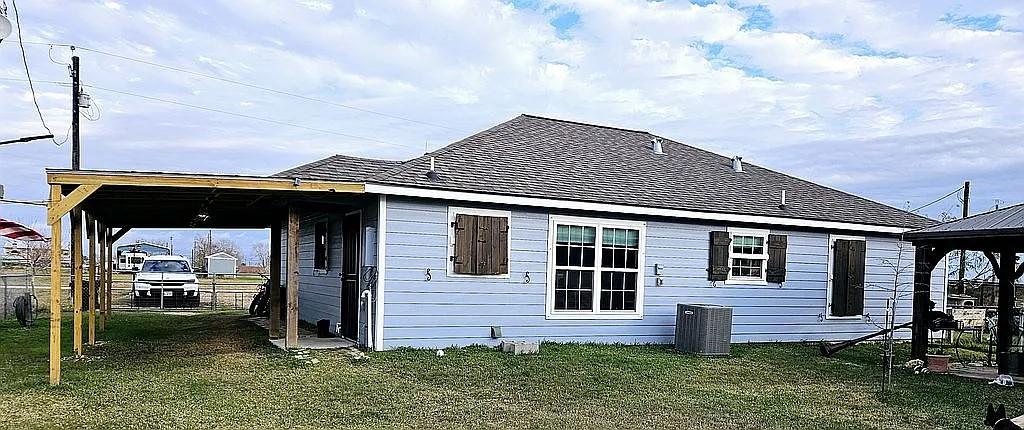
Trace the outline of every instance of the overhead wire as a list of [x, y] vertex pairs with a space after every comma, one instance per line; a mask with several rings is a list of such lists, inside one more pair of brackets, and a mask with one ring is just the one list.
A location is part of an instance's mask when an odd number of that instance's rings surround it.
[[[22, 61], [32, 98], [37, 114], [44, 129], [51, 135], [53, 135], [52, 131], [46, 123], [45, 119], [42, 113], [34, 87], [29, 66], [27, 60], [26, 50], [24, 46], [20, 21], [20, 16], [17, 5], [16, 0], [11, 0], [14, 13], [15, 21], [18, 34], [18, 40]], [[55, 144], [60, 145], [55, 139], [51, 138]]]
[[910, 210], [910, 212], [916, 212], [920, 210], [931, 206], [965, 189], [962, 185], [961, 187], [945, 195], [926, 204], [917, 208]]
[[329, 105], [342, 108], [379, 116], [418, 124], [455, 131], [462, 131], [457, 128], [435, 123], [383, 112], [309, 96], [256, 84], [228, 78], [221, 77], [184, 68], [159, 63], [143, 59], [92, 48], [62, 43], [48, 42], [24, 42], [32, 44], [66, 47], [73, 47], [79, 50], [86, 51], [123, 60], [165, 69], [240, 86], [246, 87], [276, 94]]
[[[395, 143], [373, 138], [302, 125], [274, 119], [245, 114], [231, 111], [166, 99], [88, 84], [82, 84], [83, 87], [159, 102], [189, 108], [228, 115], [300, 129], [328, 134], [387, 145], [414, 148], [410, 145]], [[36, 82], [51, 84], [62, 86], [68, 86], [70, 83], [58, 81], [53, 81], [37, 80]], [[23, 80], [15, 78], [0, 78], [0, 81], [23, 81]]]

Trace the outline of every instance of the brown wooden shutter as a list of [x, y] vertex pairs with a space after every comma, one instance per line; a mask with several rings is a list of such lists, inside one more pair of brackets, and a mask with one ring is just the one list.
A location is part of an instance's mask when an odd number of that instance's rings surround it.
[[851, 241], [840, 239], [834, 241], [833, 250], [833, 264], [831, 302], [831, 315], [836, 316], [849, 316], [847, 307], [849, 292], [849, 253]]
[[508, 218], [502, 217], [495, 217], [494, 225], [493, 256], [495, 262], [496, 274], [509, 274], [509, 269], [508, 253], [509, 245], [509, 233]]
[[855, 316], [863, 314], [864, 306], [865, 274], [865, 241], [836, 239], [834, 246], [832, 296], [831, 313], [835, 316]]
[[770, 234], [768, 237], [768, 257], [766, 273], [766, 280], [770, 283], [781, 283], [785, 281], [786, 277], [787, 235]]
[[477, 225], [475, 251], [476, 269], [474, 273], [480, 275], [487, 275], [494, 274], [495, 268], [494, 262], [492, 258], [493, 254], [491, 247], [494, 240], [492, 236], [494, 229], [492, 225], [493, 217], [477, 216]]
[[849, 266], [847, 272], [849, 279], [848, 286], [847, 315], [862, 315], [864, 310], [865, 274], [865, 249], [866, 245], [864, 241], [851, 241], [848, 262]]
[[708, 281], [724, 281], [728, 279], [729, 269], [729, 248], [731, 244], [731, 239], [727, 231], [710, 231], [709, 257]]
[[461, 214], [457, 214], [453, 226], [455, 242], [452, 258], [453, 262], [453, 271], [457, 274], [476, 274], [476, 265], [475, 256], [476, 252], [477, 224], [477, 216]]

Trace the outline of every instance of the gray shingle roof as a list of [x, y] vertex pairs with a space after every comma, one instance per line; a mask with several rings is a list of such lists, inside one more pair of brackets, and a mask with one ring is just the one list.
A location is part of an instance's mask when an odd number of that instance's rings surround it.
[[339, 154], [277, 173], [274, 177], [298, 178], [311, 180], [348, 181], [365, 181], [369, 178], [379, 173], [401, 165], [402, 161], [372, 159], [348, 156]]
[[[661, 137], [665, 154], [653, 154], [651, 141], [658, 136], [645, 132], [526, 115], [522, 115], [429, 154], [390, 167], [365, 178], [367, 182], [428, 188], [711, 212], [781, 217], [905, 227], [921, 227], [935, 224], [930, 219], [833, 189], [747, 163], [741, 173], [733, 171], [729, 158]], [[353, 178], [358, 166], [352, 166], [348, 157], [337, 161], [323, 160], [311, 168], [301, 167], [284, 172], [277, 176], [303, 175], [315, 170], [320, 179]], [[433, 180], [426, 175], [431, 155], [435, 157], [439, 179]], [[783, 209], [779, 205], [783, 189], [787, 194], [787, 206]]]
[[1024, 235], [1024, 203], [952, 221], [913, 231], [907, 234], [907, 238], [930, 238], [953, 237], [1011, 235], [1019, 236]]

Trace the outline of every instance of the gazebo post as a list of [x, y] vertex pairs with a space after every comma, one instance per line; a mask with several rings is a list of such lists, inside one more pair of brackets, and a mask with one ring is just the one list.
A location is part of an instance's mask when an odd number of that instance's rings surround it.
[[997, 358], [999, 374], [1009, 374], [1009, 352], [1012, 341], [1013, 311], [1015, 307], [1015, 286], [1016, 252], [1011, 249], [1000, 250], [1000, 262], [996, 272], [999, 280], [997, 327]]
[[931, 301], [930, 294], [932, 271], [946, 253], [932, 246], [925, 245], [915, 247], [915, 265], [912, 310], [912, 325], [911, 358], [925, 360], [928, 347], [928, 332], [927, 317]]

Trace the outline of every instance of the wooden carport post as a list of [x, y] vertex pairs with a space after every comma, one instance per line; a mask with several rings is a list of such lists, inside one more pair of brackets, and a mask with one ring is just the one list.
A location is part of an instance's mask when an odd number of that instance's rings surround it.
[[97, 239], [99, 243], [100, 265], [99, 264], [98, 288], [95, 289], [99, 295], [96, 300], [98, 304], [99, 320], [99, 331], [105, 331], [105, 294], [103, 294], [108, 274], [108, 266], [107, 261], [110, 257], [107, 251], [107, 243], [109, 236], [109, 232], [105, 225], [97, 221], [96, 230], [97, 228]]
[[[62, 314], [61, 303], [62, 286], [61, 275], [62, 261], [61, 218], [50, 219], [51, 237], [51, 245], [50, 278], [51, 287], [50, 294], [50, 310], [49, 379], [51, 386], [60, 384], [61, 360], [61, 318]], [[51, 185], [50, 198], [50, 208], [61, 201], [61, 189], [59, 185]]]
[[269, 293], [269, 339], [278, 339], [280, 336], [280, 314], [281, 306], [280, 290], [282, 262], [281, 255], [281, 249], [282, 221], [279, 216], [271, 225], [270, 234], [271, 234], [270, 243]]
[[287, 301], [286, 328], [286, 337], [285, 342], [286, 348], [298, 348], [298, 283], [299, 269], [298, 265], [299, 255], [298, 249], [299, 239], [299, 211], [295, 206], [288, 207], [287, 229]]
[[82, 318], [82, 309], [84, 301], [83, 292], [83, 277], [82, 220], [82, 210], [77, 207], [72, 209], [70, 218], [71, 224], [72, 283], [74, 301], [73, 326], [73, 344], [75, 354], [79, 356], [83, 355], [82, 342], [83, 335]]
[[89, 254], [88, 285], [89, 294], [88, 313], [88, 344], [91, 346], [95, 345], [96, 339], [96, 321], [97, 299], [96, 295], [99, 290], [97, 287], [97, 269], [98, 259], [96, 242], [97, 238], [96, 220], [92, 216], [86, 213], [86, 234], [88, 242]]

